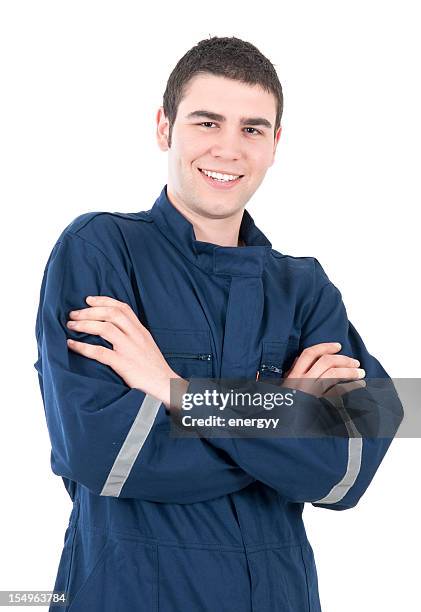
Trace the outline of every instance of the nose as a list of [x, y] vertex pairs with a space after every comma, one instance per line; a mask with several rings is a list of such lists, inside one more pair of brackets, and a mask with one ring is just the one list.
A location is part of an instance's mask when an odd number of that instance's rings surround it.
[[242, 158], [241, 141], [241, 135], [239, 135], [237, 130], [226, 129], [221, 129], [219, 133], [215, 135], [215, 138], [212, 144], [210, 152], [213, 157], [230, 160], [236, 160]]

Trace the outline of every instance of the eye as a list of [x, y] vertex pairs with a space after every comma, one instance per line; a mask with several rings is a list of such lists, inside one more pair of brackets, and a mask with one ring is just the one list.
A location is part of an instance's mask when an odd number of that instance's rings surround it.
[[254, 130], [254, 133], [252, 135], [256, 134], [260, 134], [263, 133], [255, 128], [251, 127], [247, 127], [243, 129], [250, 130]]
[[[263, 133], [262, 132], [253, 127], [246, 127], [243, 129], [248, 130], [253, 130], [253, 132], [251, 134], [249, 131], [249, 134], [254, 135], [260, 135]], [[212, 125], [216, 125], [216, 123], [209, 121], [205, 121], [195, 125], [204, 126], [206, 127]]]

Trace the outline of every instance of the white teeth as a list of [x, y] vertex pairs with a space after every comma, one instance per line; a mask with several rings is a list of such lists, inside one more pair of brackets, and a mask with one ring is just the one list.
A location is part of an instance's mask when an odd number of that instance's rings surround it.
[[206, 170], [202, 170], [203, 173], [215, 179], [222, 181], [231, 181], [236, 179], [239, 178], [239, 175], [235, 175], [223, 174], [210, 171]]

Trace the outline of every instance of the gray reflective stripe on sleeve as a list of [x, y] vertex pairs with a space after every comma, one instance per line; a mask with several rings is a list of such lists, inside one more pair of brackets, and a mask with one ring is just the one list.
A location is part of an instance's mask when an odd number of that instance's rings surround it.
[[150, 395], [146, 394], [134, 421], [128, 433], [114, 462], [100, 495], [112, 496], [118, 497], [124, 484], [128, 477], [136, 459], [151, 429], [156, 417], [158, 411], [162, 402], [158, 399]]
[[321, 499], [317, 500], [311, 503], [335, 503], [341, 500], [346, 494], [355, 482], [361, 467], [362, 448], [363, 444], [362, 437], [358, 438], [349, 438], [348, 443], [348, 460], [346, 472], [343, 478], [338, 483], [334, 485], [329, 493]]
[[342, 479], [336, 484], [332, 488], [326, 496], [311, 503], [335, 503], [341, 500], [348, 492], [355, 482], [360, 471], [361, 467], [363, 443], [363, 439], [348, 414], [344, 406], [341, 397], [341, 405], [337, 407], [344, 421], [348, 432], [351, 437], [348, 440], [348, 459], [346, 472]]

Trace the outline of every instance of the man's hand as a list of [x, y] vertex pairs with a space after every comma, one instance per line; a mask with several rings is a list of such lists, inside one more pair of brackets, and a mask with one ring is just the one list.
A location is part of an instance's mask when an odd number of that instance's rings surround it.
[[[361, 380], [365, 375], [365, 371], [359, 368], [360, 362], [350, 357], [334, 354], [341, 349], [340, 343], [330, 342], [332, 343], [322, 343], [308, 347], [296, 358], [290, 369], [283, 378], [285, 382], [281, 385], [290, 388], [295, 388], [319, 397], [336, 397], [357, 388], [365, 387], [365, 381]], [[340, 381], [353, 381], [343, 383]]]
[[180, 378], [169, 366], [149, 331], [142, 325], [136, 315], [128, 304], [107, 296], [87, 296], [86, 301], [90, 307], [69, 312], [70, 319], [67, 324], [69, 329], [93, 335], [99, 335], [113, 345], [112, 349], [83, 342], [68, 339], [68, 346], [74, 351], [86, 357], [93, 359], [111, 367], [126, 383], [129, 387], [138, 389], [159, 399], [169, 408], [170, 402], [170, 378]]

